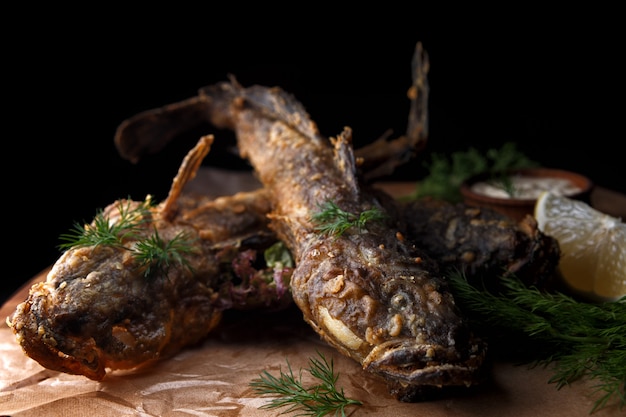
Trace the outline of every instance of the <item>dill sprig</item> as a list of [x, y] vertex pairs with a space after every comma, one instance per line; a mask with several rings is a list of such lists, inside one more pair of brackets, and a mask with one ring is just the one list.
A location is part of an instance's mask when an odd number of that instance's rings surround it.
[[[178, 264], [192, 270], [190, 263], [184, 256], [195, 251], [194, 243], [187, 233], [181, 232], [168, 242], [162, 239], [156, 227], [152, 228], [154, 232], [145, 238], [142, 233], [151, 217], [149, 212], [154, 203], [150, 195], [145, 201], [137, 205], [130, 200], [119, 200], [116, 207], [117, 215], [113, 221], [105, 215], [104, 210], [100, 209], [90, 224], [82, 225], [76, 222], [70, 232], [60, 235], [60, 240], [65, 242], [58, 246], [62, 250], [80, 247], [99, 246], [108, 246], [122, 248], [130, 251], [144, 271], [144, 276], [149, 277], [158, 272], [166, 276], [172, 264]], [[137, 240], [132, 247], [127, 248], [124, 243], [130, 240]]]
[[529, 158], [519, 150], [514, 142], [506, 142], [499, 148], [491, 148], [484, 153], [472, 147], [464, 151], [456, 151], [448, 155], [437, 153], [432, 153], [429, 160], [425, 161], [424, 165], [428, 173], [418, 184], [416, 191], [410, 198], [420, 198], [428, 196], [452, 202], [462, 202], [460, 187], [463, 182], [472, 176], [485, 173], [488, 177], [501, 185], [506, 192], [514, 193], [510, 179], [506, 173], [511, 170], [534, 167], [540, 165]]
[[102, 209], [97, 212], [91, 224], [83, 224], [75, 222], [68, 233], [61, 234], [59, 239], [64, 243], [59, 244], [59, 249], [65, 250], [77, 247], [97, 246], [101, 245], [122, 247], [124, 241], [135, 237], [146, 217], [147, 212], [152, 204], [152, 200], [148, 197], [143, 204], [132, 208], [130, 200], [122, 201], [118, 201], [117, 208], [119, 214], [119, 218], [112, 222], [104, 213]]
[[157, 272], [167, 276], [170, 267], [175, 263], [184, 266], [190, 270], [192, 270], [190, 263], [183, 255], [194, 252], [193, 240], [189, 238], [188, 234], [184, 232], [180, 232], [170, 240], [166, 241], [161, 238], [155, 226], [154, 231], [148, 238], [138, 240], [135, 245], [133, 251], [135, 257], [143, 268], [145, 266], [144, 276], [148, 277]]
[[334, 412], [335, 416], [345, 417], [345, 407], [359, 405], [363, 402], [345, 397], [343, 389], [336, 387], [339, 374], [335, 374], [332, 359], [329, 361], [318, 351], [319, 358], [309, 358], [310, 367], [308, 370], [311, 375], [321, 382], [317, 385], [305, 387], [302, 381], [302, 369], [296, 378], [290, 364], [287, 360], [287, 372], [280, 371], [280, 377], [274, 376], [267, 371], [263, 372], [259, 378], [251, 381], [250, 385], [258, 395], [279, 395], [260, 407], [266, 409], [287, 408], [282, 414], [297, 412], [296, 416], [312, 416], [321, 417]]
[[625, 389], [626, 379], [626, 295], [617, 301], [594, 304], [581, 302], [561, 293], [550, 293], [526, 286], [514, 276], [502, 277], [503, 290], [499, 293], [489, 292], [470, 285], [461, 273], [452, 273], [449, 278], [453, 286], [456, 300], [479, 330], [489, 329], [488, 337], [494, 338], [515, 350], [514, 346], [524, 345], [525, 360], [535, 366], [553, 364], [554, 373], [548, 382], [556, 384], [557, 390], [576, 380], [587, 379], [594, 381], [593, 394], [598, 396], [590, 412], [601, 409], [616, 399], [621, 410], [626, 403]]
[[313, 214], [312, 220], [316, 225], [315, 230], [326, 235], [340, 236], [350, 228], [355, 227], [361, 232], [365, 227], [368, 222], [385, 220], [386, 214], [376, 207], [369, 209], [357, 214], [352, 213], [342, 210], [335, 202], [328, 201], [323, 204], [319, 205], [319, 211]]

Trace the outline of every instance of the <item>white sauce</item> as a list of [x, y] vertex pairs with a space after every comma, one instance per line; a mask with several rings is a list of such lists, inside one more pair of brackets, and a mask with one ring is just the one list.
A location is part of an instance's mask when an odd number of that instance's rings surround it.
[[549, 191], [557, 195], [564, 196], [568, 196], [580, 192], [581, 188], [564, 178], [547, 178], [516, 176], [512, 176], [511, 181], [514, 192], [512, 197], [501, 186], [487, 182], [477, 182], [471, 186], [471, 190], [476, 193], [496, 198], [536, 199], [544, 191]]

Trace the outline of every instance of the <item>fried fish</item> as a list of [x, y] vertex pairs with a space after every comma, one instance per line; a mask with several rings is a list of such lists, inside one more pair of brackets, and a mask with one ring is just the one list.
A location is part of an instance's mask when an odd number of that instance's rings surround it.
[[109, 370], [137, 368], [169, 356], [204, 339], [219, 323], [225, 310], [255, 308], [278, 309], [292, 303], [288, 289], [289, 267], [256, 267], [255, 259], [277, 240], [268, 229], [266, 214], [269, 210], [269, 200], [263, 197], [264, 191], [245, 192], [204, 202], [181, 194], [185, 185], [195, 174], [213, 139], [207, 136], [187, 155], [173, 183], [169, 196], [159, 205], [150, 204], [149, 198], [144, 201], [119, 200], [106, 207], [77, 237], [91, 236], [97, 238], [97, 243], [78, 242], [60, 256], [43, 282], [33, 285], [27, 298], [7, 320], [25, 353], [46, 368], [99, 380], [103, 379]]

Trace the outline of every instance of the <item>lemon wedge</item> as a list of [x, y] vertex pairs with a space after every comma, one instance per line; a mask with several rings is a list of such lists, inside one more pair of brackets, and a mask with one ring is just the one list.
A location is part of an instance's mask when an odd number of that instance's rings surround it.
[[565, 283], [575, 292], [599, 301], [615, 301], [626, 294], [626, 224], [620, 219], [600, 212], [584, 202], [544, 191], [536, 202], [534, 214], [540, 230], [558, 241], [562, 253], [558, 269]]

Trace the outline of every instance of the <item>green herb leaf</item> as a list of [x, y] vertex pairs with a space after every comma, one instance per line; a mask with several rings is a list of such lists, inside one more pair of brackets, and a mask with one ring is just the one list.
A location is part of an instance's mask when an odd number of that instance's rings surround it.
[[250, 385], [257, 394], [277, 396], [261, 407], [265, 409], [286, 408], [284, 413], [299, 412], [297, 416], [314, 416], [321, 417], [331, 413], [345, 417], [345, 407], [359, 405], [363, 402], [353, 399], [347, 398], [342, 389], [336, 387], [338, 376], [334, 371], [332, 358], [329, 362], [318, 350], [318, 358], [310, 358], [309, 374], [321, 382], [317, 385], [305, 387], [302, 381], [302, 370], [295, 377], [290, 364], [287, 360], [287, 372], [280, 371], [280, 377], [274, 376], [267, 371], [263, 372], [258, 379], [253, 380]]
[[596, 304], [581, 302], [561, 293], [550, 293], [526, 286], [513, 276], [500, 278], [505, 289], [500, 293], [487, 292], [469, 284], [461, 273], [451, 273], [449, 278], [454, 290], [456, 301], [472, 321], [478, 332], [486, 333], [491, 340], [501, 344], [500, 350], [514, 352], [521, 346], [527, 362], [536, 365], [554, 364], [554, 375], [548, 382], [556, 384], [559, 389], [578, 379], [586, 378], [596, 381], [594, 393], [600, 395], [590, 412], [606, 406], [611, 400], [616, 399], [621, 410], [626, 404], [625, 388], [626, 380], [626, 295], [617, 301]]
[[387, 217], [384, 212], [377, 208], [368, 209], [358, 214], [347, 212], [343, 210], [335, 203], [331, 201], [328, 201], [319, 206], [319, 211], [312, 215], [312, 220], [316, 225], [316, 230], [321, 233], [329, 235], [340, 236], [352, 227], [356, 227], [359, 231], [363, 230], [368, 222], [378, 221], [382, 221]]
[[493, 179], [505, 185], [506, 190], [507, 179], [504, 173], [511, 170], [538, 166], [538, 164], [519, 151], [514, 142], [507, 142], [499, 149], [492, 148], [483, 153], [472, 147], [465, 151], [458, 151], [451, 153], [449, 157], [436, 153], [432, 154], [430, 160], [424, 164], [428, 170], [428, 175], [420, 181], [415, 193], [411, 198], [420, 198], [428, 196], [452, 202], [459, 202], [463, 200], [460, 191], [460, 185], [467, 179], [475, 175], [486, 173]]
[[191, 267], [184, 255], [194, 252], [194, 247], [193, 242], [189, 237], [187, 233], [181, 232], [169, 241], [162, 240], [155, 226], [153, 234], [146, 239], [138, 240], [133, 251], [135, 257], [145, 269], [144, 276], [148, 277], [158, 272], [166, 276], [172, 264], [177, 264], [185, 266], [191, 270]]
[[[158, 272], [166, 275], [173, 264], [183, 265], [191, 270], [190, 262], [183, 256], [196, 251], [193, 240], [185, 233], [181, 232], [169, 241], [163, 240], [155, 226], [152, 234], [147, 237], [143, 237], [149, 221], [151, 221], [150, 209], [153, 205], [153, 199], [149, 195], [143, 203], [137, 204], [131, 200], [119, 200], [116, 208], [117, 212], [113, 219], [105, 216], [104, 210], [99, 210], [91, 223], [83, 226], [75, 222], [71, 231], [60, 236], [60, 240], [66, 241], [58, 247], [63, 250], [79, 247], [96, 246], [100, 245], [116, 247], [130, 250], [139, 263], [141, 268], [145, 268], [144, 274], [146, 277], [151, 276]], [[130, 240], [137, 240], [132, 247], [127, 247]]]
[[104, 210], [99, 210], [91, 223], [83, 225], [75, 223], [70, 231], [60, 236], [60, 240], [65, 242], [59, 245], [59, 249], [66, 250], [75, 247], [80, 247], [104, 245], [123, 247], [123, 241], [134, 237], [140, 228], [152, 203], [151, 199], [149, 196], [143, 204], [135, 208], [131, 207], [131, 199], [124, 202], [120, 200], [117, 207], [119, 213], [119, 217], [112, 221], [104, 215]]

